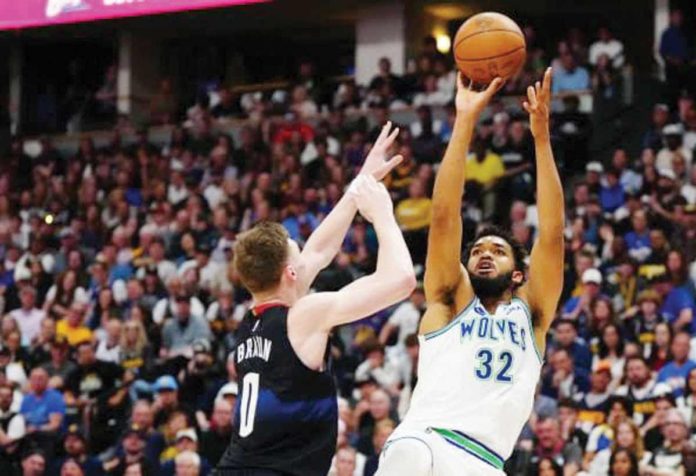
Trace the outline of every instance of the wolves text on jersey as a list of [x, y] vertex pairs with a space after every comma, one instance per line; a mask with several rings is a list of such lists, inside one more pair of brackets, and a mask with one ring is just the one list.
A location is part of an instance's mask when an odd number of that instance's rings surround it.
[[467, 339], [470, 340], [474, 337], [491, 341], [497, 341], [508, 342], [526, 351], [527, 343], [527, 330], [514, 321], [503, 318], [498, 318], [487, 315], [477, 315], [472, 313], [470, 318], [463, 320], [460, 325], [461, 333], [461, 340]]
[[237, 364], [243, 360], [256, 357], [264, 360], [267, 362], [269, 361], [272, 345], [272, 341], [268, 339], [258, 336], [252, 336], [247, 338], [245, 342], [239, 344], [236, 353], [236, 358]]

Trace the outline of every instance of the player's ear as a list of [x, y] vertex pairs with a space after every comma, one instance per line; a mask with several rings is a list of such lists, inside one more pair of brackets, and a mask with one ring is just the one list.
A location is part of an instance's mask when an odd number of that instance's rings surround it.
[[293, 266], [288, 264], [285, 268], [285, 273], [292, 281], [296, 281], [298, 278], [298, 274], [294, 267]]
[[512, 279], [514, 284], [518, 286], [522, 284], [524, 280], [524, 274], [523, 272], [518, 270], [514, 270], [512, 274]]

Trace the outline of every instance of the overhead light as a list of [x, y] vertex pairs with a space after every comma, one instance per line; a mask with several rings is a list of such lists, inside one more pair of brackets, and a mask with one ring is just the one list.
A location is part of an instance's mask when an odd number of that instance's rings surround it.
[[449, 35], [445, 34], [435, 34], [436, 43], [436, 47], [439, 52], [445, 54], [449, 52], [451, 47], [451, 39]]

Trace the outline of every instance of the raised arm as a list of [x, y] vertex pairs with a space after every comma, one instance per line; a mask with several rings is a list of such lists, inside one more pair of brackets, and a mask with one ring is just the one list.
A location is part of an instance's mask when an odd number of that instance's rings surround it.
[[[354, 200], [348, 198], [346, 193], [339, 201], [333, 209], [312, 234], [305, 245], [301, 254], [301, 261], [299, 272], [303, 290], [307, 291], [319, 272], [329, 265], [339, 251], [344, 238], [357, 210]], [[388, 152], [399, 132], [398, 127], [390, 132], [392, 123], [388, 122], [383, 128], [380, 134], [367, 157], [359, 174], [371, 175], [379, 181], [402, 161], [402, 157], [399, 155], [387, 160]]]
[[564, 238], [563, 233], [565, 220], [563, 191], [551, 148], [549, 126], [549, 116], [551, 96], [551, 68], [547, 68], [541, 85], [538, 81], [534, 87], [530, 86], [527, 91], [528, 99], [524, 104], [525, 110], [529, 113], [531, 130], [534, 137], [537, 175], [537, 201], [539, 220], [539, 229], [537, 238], [532, 250], [530, 259], [528, 284], [521, 291], [522, 297], [527, 300], [535, 319], [535, 332], [542, 349], [545, 342], [545, 336], [552, 323], [563, 287], [564, 265]]
[[326, 347], [326, 340], [331, 329], [336, 326], [361, 319], [398, 302], [409, 296], [415, 287], [416, 282], [411, 257], [393, 213], [392, 203], [386, 188], [370, 176], [360, 177], [350, 193], [364, 217], [373, 223], [379, 243], [377, 266], [374, 273], [357, 280], [337, 292], [316, 293], [305, 296], [292, 306], [288, 319], [288, 331], [290, 340], [296, 353], [310, 367], [317, 368], [321, 365]]
[[[461, 210], [465, 181], [465, 167], [469, 147], [476, 123], [481, 112], [494, 94], [503, 85], [502, 80], [496, 78], [484, 92], [477, 92], [464, 86], [459, 75], [456, 101], [456, 117], [451, 138], [446, 150], [435, 180], [432, 204], [432, 215], [429, 233], [424, 284], [427, 304], [444, 304], [451, 307], [461, 306], [466, 303], [454, 302], [457, 289], [463, 285], [465, 295], [455, 299], [469, 301], [473, 296], [467, 273], [461, 264], [462, 232]], [[436, 330], [447, 322], [428, 322], [435, 314], [427, 314], [420, 328], [424, 331]]]

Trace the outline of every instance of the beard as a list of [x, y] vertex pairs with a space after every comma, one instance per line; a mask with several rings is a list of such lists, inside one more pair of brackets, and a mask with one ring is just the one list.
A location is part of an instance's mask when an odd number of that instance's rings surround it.
[[491, 278], [477, 276], [472, 272], [469, 277], [472, 287], [476, 295], [481, 299], [496, 298], [500, 296], [511, 288], [513, 283], [512, 272], [507, 273]]

